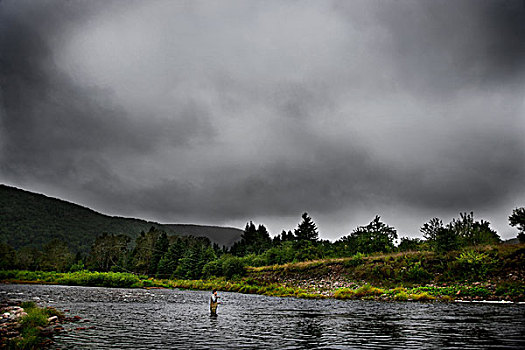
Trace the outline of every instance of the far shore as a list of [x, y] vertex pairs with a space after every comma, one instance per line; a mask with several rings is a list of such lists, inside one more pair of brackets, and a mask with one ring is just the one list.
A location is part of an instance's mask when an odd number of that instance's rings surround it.
[[[223, 278], [216, 278], [201, 280], [173, 280], [145, 278], [126, 273], [105, 273], [84, 271], [69, 273], [14, 271], [0, 271], [0, 283], [11, 284], [33, 284], [120, 288], [167, 289], [213, 290], [280, 297], [292, 297], [310, 299], [321, 299], [330, 298], [344, 300], [371, 300], [389, 302], [395, 301], [406, 302], [448, 302], [525, 303], [525, 299], [522, 294], [517, 295], [511, 290], [504, 290], [499, 286], [490, 282], [469, 282], [438, 285], [432, 284], [405, 286], [401, 285], [391, 286], [387, 288], [375, 286], [365, 282], [358, 283], [354, 282], [343, 283], [327, 288], [322, 280], [292, 281], [277, 283], [266, 282], [249, 277], [230, 280]], [[5, 275], [14, 275], [7, 279]]]

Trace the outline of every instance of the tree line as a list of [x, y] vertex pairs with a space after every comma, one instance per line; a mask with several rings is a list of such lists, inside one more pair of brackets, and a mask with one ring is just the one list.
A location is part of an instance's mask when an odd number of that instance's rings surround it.
[[[0, 270], [12, 269], [58, 271], [62, 272], [84, 270], [126, 272], [171, 279], [196, 279], [218, 276], [232, 277], [243, 274], [246, 266], [262, 266], [318, 259], [348, 257], [358, 253], [365, 254], [384, 252], [419, 250], [435, 251], [440, 254], [470, 246], [500, 243], [501, 239], [486, 220], [476, 221], [472, 212], [461, 214], [445, 225], [440, 218], [432, 218], [420, 228], [423, 238], [401, 238], [397, 247], [398, 234], [395, 228], [385, 224], [378, 215], [367, 225], [357, 227], [349, 234], [333, 242], [320, 239], [317, 225], [307, 213], [302, 214], [301, 221], [293, 231], [284, 231], [272, 238], [266, 227], [262, 224], [257, 226], [252, 222], [247, 223], [240, 240], [230, 248], [218, 246], [205, 237], [182, 236], [170, 235], [154, 227], [147, 232], [142, 232], [134, 241], [127, 235], [103, 234], [97, 237], [87, 256], [81, 253], [73, 254], [64, 241], [54, 240], [44, 245], [42, 249], [27, 247], [16, 250], [4, 243], [0, 243]], [[510, 225], [518, 228], [520, 241], [525, 243], [525, 208], [516, 208], [509, 217]]]

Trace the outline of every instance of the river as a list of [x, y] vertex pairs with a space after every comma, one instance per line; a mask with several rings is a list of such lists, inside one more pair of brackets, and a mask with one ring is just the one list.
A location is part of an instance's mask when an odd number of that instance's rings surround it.
[[239, 348], [284, 349], [450, 349], [525, 348], [525, 305], [507, 304], [425, 303], [323, 300], [307, 300], [221, 292], [217, 318], [209, 315], [209, 292], [180, 290], [154, 289], [150, 290], [91, 287], [32, 285], [0, 285], [0, 299], [34, 300], [43, 305], [69, 310], [68, 314], [82, 317], [81, 322], [64, 325], [68, 331], [55, 336], [54, 349], [235, 349]]

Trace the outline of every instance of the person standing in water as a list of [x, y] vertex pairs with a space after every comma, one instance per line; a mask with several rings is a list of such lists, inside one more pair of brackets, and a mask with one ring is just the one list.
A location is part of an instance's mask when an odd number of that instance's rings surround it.
[[210, 298], [210, 308], [211, 314], [212, 316], [216, 316], [217, 314], [216, 310], [217, 312], [218, 299], [217, 290], [214, 289]]

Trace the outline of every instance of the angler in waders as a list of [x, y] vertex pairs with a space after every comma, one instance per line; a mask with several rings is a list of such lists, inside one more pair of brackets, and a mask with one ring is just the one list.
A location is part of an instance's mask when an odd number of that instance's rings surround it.
[[217, 312], [218, 299], [217, 290], [214, 289], [210, 298], [210, 308], [211, 314], [212, 316], [216, 316], [217, 314], [216, 310]]

